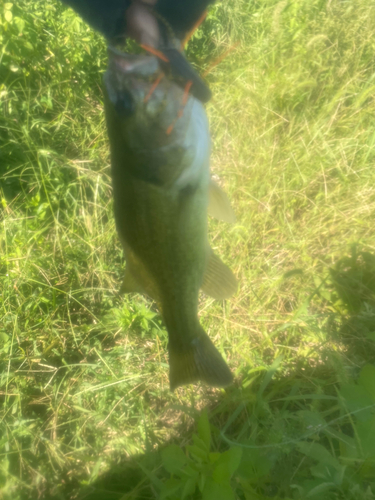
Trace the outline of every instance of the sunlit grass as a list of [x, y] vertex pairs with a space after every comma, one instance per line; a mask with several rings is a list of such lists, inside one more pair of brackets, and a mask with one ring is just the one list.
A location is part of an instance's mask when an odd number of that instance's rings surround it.
[[[239, 41], [233, 52], [207, 76], [215, 97], [208, 106], [213, 142], [212, 169], [230, 196], [238, 220], [234, 226], [210, 220], [210, 243], [237, 275], [240, 286], [236, 296], [222, 304], [202, 295], [200, 313], [203, 325], [236, 374], [236, 385], [227, 392], [196, 386], [169, 393], [167, 333], [154, 306], [141, 296], [121, 297], [118, 293], [125, 266], [114, 226], [108, 149], [102, 105], [101, 76], [107, 63], [104, 41], [55, 1], [24, 1], [0, 7], [0, 43], [3, 47], [0, 75], [0, 190], [2, 205], [0, 239], [0, 342], [1, 378], [0, 495], [7, 499], [76, 498], [84, 486], [88, 498], [160, 498], [156, 477], [165, 478], [157, 450], [171, 441], [185, 447], [202, 409], [207, 406], [211, 424], [212, 451], [222, 451], [235, 444], [243, 447], [243, 461], [232, 483], [235, 496], [224, 499], [312, 498], [363, 500], [374, 499], [373, 416], [354, 413], [374, 404], [372, 375], [354, 384], [365, 365], [375, 365], [375, 255], [374, 92], [375, 8], [369, 0], [354, 2], [312, 0], [219, 2], [189, 45], [189, 57], [203, 67]], [[304, 448], [306, 443], [325, 446], [343, 469], [316, 448]], [[95, 483], [107, 471], [113, 474], [107, 482]]]

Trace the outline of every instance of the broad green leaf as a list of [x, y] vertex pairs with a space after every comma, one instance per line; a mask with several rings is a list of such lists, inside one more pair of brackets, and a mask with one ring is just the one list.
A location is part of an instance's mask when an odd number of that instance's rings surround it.
[[207, 452], [203, 450], [200, 446], [194, 445], [190, 445], [186, 447], [186, 449], [191, 456], [196, 460], [203, 462], [207, 461], [208, 457], [208, 456]]
[[212, 475], [213, 480], [219, 484], [221, 484], [229, 482], [231, 478], [231, 475], [229, 470], [227, 464], [218, 464], [215, 468], [215, 469]]
[[371, 340], [375, 342], [375, 331], [371, 331], [373, 332], [369, 332], [365, 333], [366, 337]]
[[340, 465], [339, 471], [331, 466], [327, 466], [325, 463], [319, 462], [316, 466], [310, 467], [311, 474], [316, 478], [322, 479], [324, 482], [333, 483], [337, 486], [341, 486], [346, 468], [346, 466]]
[[325, 482], [318, 485], [312, 489], [307, 493], [306, 498], [317, 498], [320, 500], [325, 497], [320, 496], [326, 492], [330, 490], [336, 486], [334, 483]]
[[218, 483], [211, 478], [209, 478], [206, 482], [203, 492], [202, 496], [202, 500], [235, 500], [235, 496], [233, 491], [229, 482], [222, 483]]
[[22, 33], [24, 29], [25, 25], [25, 21], [21, 18], [19, 17], [15, 17], [14, 20], [15, 23], [20, 34], [21, 33]]
[[197, 474], [193, 477], [188, 478], [184, 485], [181, 497], [181, 500], [183, 500], [188, 497], [192, 495], [195, 491], [197, 487], [198, 474]]
[[140, 462], [139, 461], [139, 466], [146, 475], [150, 480], [155, 487], [160, 491], [163, 489], [164, 485], [164, 484], [156, 475], [153, 471], [151, 471]]
[[345, 474], [346, 472], [347, 466], [342, 465], [340, 469], [341, 470], [336, 470], [333, 477], [334, 481], [334, 482], [337, 486], [341, 487], [343, 483]]
[[214, 463], [218, 461], [221, 455], [221, 453], [217, 452], [213, 452], [215, 453], [210, 453], [209, 456], [209, 461], [212, 463]]
[[375, 366], [371, 365], [365, 365], [361, 371], [359, 379], [359, 383], [361, 386], [365, 388], [365, 389], [372, 399], [375, 404]]
[[205, 488], [207, 478], [206, 477], [204, 474], [200, 474], [198, 477], [198, 487], [200, 492], [203, 493], [203, 492]]
[[207, 448], [206, 443], [199, 437], [195, 434], [191, 437], [193, 437], [193, 441], [194, 445], [198, 447], [206, 454], [210, 453], [209, 452], [209, 448]]
[[333, 477], [333, 474], [335, 470], [331, 467], [319, 462], [317, 465], [310, 467], [310, 471], [313, 477], [324, 480], [325, 481], [332, 481]]
[[160, 498], [161, 500], [166, 499], [173, 495], [179, 490], [180, 490], [183, 484], [181, 480], [176, 478], [170, 478], [164, 483], [161, 491]]
[[228, 480], [232, 477], [233, 473], [237, 470], [240, 464], [242, 455], [242, 448], [232, 448], [222, 454], [216, 464], [215, 471], [214, 469], [213, 477], [216, 482], [220, 482]]
[[0, 332], [0, 342], [7, 342], [9, 340], [9, 336], [4, 332]]
[[34, 48], [32, 44], [27, 40], [23, 40], [23, 46], [29, 50], [31, 51], [35, 49]]
[[340, 389], [341, 396], [342, 396], [345, 402], [345, 409], [347, 409], [355, 415], [356, 419], [363, 421], [367, 420], [371, 415], [371, 407], [373, 403], [372, 399], [367, 390], [361, 385], [347, 384], [343, 384]]
[[171, 474], [178, 474], [181, 470], [187, 463], [187, 458], [184, 453], [182, 449], [177, 445], [173, 444], [164, 449], [161, 453], [163, 466]]
[[244, 449], [242, 458], [237, 474], [246, 479], [251, 480], [257, 481], [263, 479], [269, 475], [272, 465], [272, 464], [268, 457], [260, 453], [260, 451], [255, 449], [254, 450]]
[[357, 435], [359, 440], [359, 446], [361, 454], [363, 454], [365, 459], [372, 458], [370, 459], [375, 459], [375, 416], [373, 415], [371, 419], [365, 422], [359, 422], [356, 426]]
[[198, 435], [200, 439], [204, 442], [208, 451], [210, 450], [211, 438], [210, 426], [208, 417], [207, 412], [208, 411], [204, 410], [201, 415], [198, 422]]
[[9, 10], [5, 10], [4, 15], [6, 21], [10, 23], [12, 20], [13, 16], [11, 11]]
[[339, 461], [323, 446], [318, 443], [311, 443], [302, 441], [296, 444], [300, 452], [309, 457], [323, 464], [332, 466], [338, 471], [341, 467]]

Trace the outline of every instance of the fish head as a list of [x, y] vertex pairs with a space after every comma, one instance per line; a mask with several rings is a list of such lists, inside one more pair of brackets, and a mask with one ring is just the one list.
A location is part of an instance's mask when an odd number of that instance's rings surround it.
[[[158, 58], [152, 55], [137, 55], [123, 53], [114, 48], [109, 48], [109, 65], [104, 77], [106, 119], [112, 154], [112, 165], [116, 164], [116, 157], [127, 158], [126, 165], [139, 175], [145, 175], [151, 178], [156, 178], [161, 182], [166, 179], [175, 181], [187, 169], [190, 174], [185, 174], [184, 178], [190, 178], [204, 163], [207, 167], [210, 150], [210, 141], [207, 117], [202, 104], [199, 100], [185, 92], [179, 85], [162, 72]], [[117, 163], [125, 163], [119, 159]]]
[[164, 75], [158, 85], [154, 85], [161, 73], [158, 58], [152, 55], [139, 55], [127, 54], [109, 47], [109, 65], [104, 77], [104, 83], [109, 104], [117, 116], [117, 123], [124, 132], [133, 135], [129, 139], [136, 147], [139, 140], [143, 149], [147, 147], [151, 149], [169, 144], [179, 140], [181, 135], [185, 132], [191, 113], [192, 99], [188, 99], [183, 109], [184, 90], [178, 85]]

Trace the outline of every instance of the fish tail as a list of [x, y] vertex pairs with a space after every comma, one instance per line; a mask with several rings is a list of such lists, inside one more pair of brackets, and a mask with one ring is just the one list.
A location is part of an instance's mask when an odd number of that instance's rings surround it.
[[219, 352], [202, 328], [200, 327], [200, 331], [198, 336], [192, 340], [190, 344], [179, 349], [173, 348], [173, 342], [169, 347], [170, 381], [170, 387], [171, 391], [180, 386], [200, 381], [214, 387], [224, 387], [231, 384], [233, 380], [232, 374], [229, 368]]

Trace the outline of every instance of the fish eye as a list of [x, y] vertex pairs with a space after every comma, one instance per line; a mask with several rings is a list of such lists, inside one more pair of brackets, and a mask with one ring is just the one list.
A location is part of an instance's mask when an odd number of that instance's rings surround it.
[[130, 92], [126, 90], [122, 90], [121, 92], [117, 93], [117, 97], [116, 102], [114, 106], [116, 112], [119, 117], [128, 117], [132, 115], [135, 111], [135, 104], [132, 96]]

